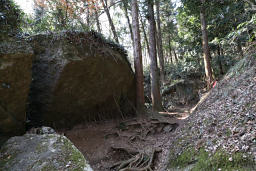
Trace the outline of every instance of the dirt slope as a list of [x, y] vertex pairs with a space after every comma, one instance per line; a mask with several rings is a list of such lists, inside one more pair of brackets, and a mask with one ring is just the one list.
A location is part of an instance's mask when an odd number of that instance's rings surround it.
[[183, 126], [178, 128], [176, 132], [176, 136], [170, 147], [170, 151], [168, 165], [169, 170], [176, 170], [177, 168], [181, 168], [197, 170], [203, 170], [207, 169], [216, 170], [220, 169], [227, 170], [254, 170], [256, 165], [255, 163], [256, 159], [256, 82], [256, 59], [255, 50], [247, 57], [243, 59], [234, 67], [227, 74], [220, 82], [218, 82], [216, 87], [211, 90], [205, 100], [199, 104], [195, 110], [185, 122]]

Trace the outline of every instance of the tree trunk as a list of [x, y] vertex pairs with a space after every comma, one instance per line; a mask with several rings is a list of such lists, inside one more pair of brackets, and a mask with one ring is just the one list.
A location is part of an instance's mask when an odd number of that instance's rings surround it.
[[169, 33], [168, 38], [168, 42], [169, 52], [169, 56], [171, 60], [171, 64], [173, 64], [172, 53], [171, 41], [171, 37]]
[[100, 27], [99, 17], [97, 9], [95, 11], [95, 17], [96, 21], [97, 31], [100, 33], [102, 33], [101, 26]]
[[212, 74], [212, 70], [210, 60], [210, 52], [208, 44], [208, 39], [207, 26], [205, 16], [205, 9], [204, 4], [205, 6], [205, 0], [201, 0], [200, 18], [201, 22], [202, 37], [203, 53], [205, 69], [206, 76], [208, 88], [210, 88], [210, 86], [213, 80]]
[[132, 43], [133, 41], [133, 33], [131, 24], [130, 19], [128, 13], [127, 5], [127, 1], [123, 1], [123, 9], [125, 14], [125, 18], [126, 17], [130, 32]]
[[101, 2], [104, 8], [105, 13], [106, 12], [109, 23], [114, 37], [114, 40], [117, 42], [115, 43], [119, 43], [119, 42], [116, 30], [110, 15], [109, 10], [107, 6], [107, 0], [101, 0]]
[[218, 63], [220, 71], [220, 75], [224, 75], [223, 66], [222, 68], [221, 58], [223, 58], [222, 54], [221, 53], [221, 48], [219, 44], [217, 49], [218, 57]]
[[[144, 21], [143, 23], [142, 16], [140, 15], [140, 21], [142, 25], [142, 31], [143, 31], [143, 34], [145, 39], [146, 45], [147, 46], [147, 49], [149, 54], [149, 42], [148, 42], [147, 33], [146, 33]], [[140, 13], [139, 13], [140, 14]]]
[[137, 110], [141, 112], [143, 110], [144, 106], [144, 93], [143, 78], [144, 80], [143, 73], [142, 57], [141, 42], [139, 26], [138, 13], [138, 9], [137, 0], [132, 0], [132, 26], [133, 40], [134, 58], [135, 75], [136, 83], [136, 106]]
[[88, 6], [86, 9], [86, 21], [88, 28], [92, 28], [89, 26], [91, 25], [90, 20], [90, 10]]
[[173, 49], [175, 60], [177, 65], [178, 61], [177, 54], [176, 55], [175, 49]]
[[161, 29], [160, 12], [160, 7], [159, 0], [156, 0], [156, 5], [157, 21], [157, 40], [158, 50], [158, 54], [160, 65], [160, 74], [162, 83], [166, 82], [165, 81], [164, 68], [164, 61], [162, 43], [162, 34]]
[[150, 78], [151, 76], [151, 90], [152, 106], [154, 111], [158, 111], [162, 110], [161, 96], [160, 93], [159, 74], [157, 63], [156, 52], [156, 25], [154, 16], [153, 1], [154, 0], [147, 0], [148, 6], [148, 11], [149, 29], [149, 54], [151, 61], [150, 70], [151, 68]]

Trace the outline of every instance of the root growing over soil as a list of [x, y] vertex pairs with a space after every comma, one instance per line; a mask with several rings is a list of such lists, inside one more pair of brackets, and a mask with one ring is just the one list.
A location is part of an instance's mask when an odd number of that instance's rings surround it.
[[151, 151], [145, 152], [139, 152], [135, 155], [134, 155], [130, 158], [127, 160], [121, 161], [114, 164], [111, 168], [111, 169], [115, 168], [119, 171], [131, 171], [129, 170], [136, 171], [153, 171], [152, 167], [153, 163], [154, 156], [157, 151], [154, 149], [149, 150]]

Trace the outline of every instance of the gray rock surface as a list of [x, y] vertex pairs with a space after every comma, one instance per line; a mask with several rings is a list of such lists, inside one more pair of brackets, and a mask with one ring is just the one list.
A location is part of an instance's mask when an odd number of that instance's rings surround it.
[[19, 136], [10, 138], [2, 147], [0, 151], [0, 170], [9, 171], [23, 171], [27, 170], [34, 171], [43, 170], [47, 171], [52, 170], [67, 170], [74, 171], [72, 170], [83, 171], [92, 171], [91, 167], [84, 157], [76, 147], [64, 136], [56, 134], [46, 134], [40, 135], [27, 133], [23, 136]]

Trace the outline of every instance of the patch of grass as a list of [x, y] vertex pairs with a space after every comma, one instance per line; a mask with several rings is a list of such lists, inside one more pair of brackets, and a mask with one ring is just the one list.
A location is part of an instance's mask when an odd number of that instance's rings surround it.
[[195, 162], [195, 158], [196, 150], [195, 152], [194, 148], [190, 148], [185, 151], [179, 156], [175, 160], [171, 160], [170, 163], [170, 167], [180, 167], [182, 168], [186, 166]]
[[218, 150], [215, 154], [211, 155], [203, 149], [197, 152], [193, 149], [190, 149], [185, 151], [179, 156], [174, 160], [170, 161], [170, 168], [184, 168], [191, 164], [195, 163], [194, 168], [193, 166], [192, 171], [211, 170], [217, 170], [219, 169], [229, 171], [234, 171], [232, 170], [241, 171], [248, 171], [256, 169], [256, 165], [252, 158], [250, 156], [244, 157], [245, 155], [242, 153], [235, 153], [231, 155], [230, 155], [225, 152], [221, 150]]
[[41, 170], [42, 171], [46, 171], [57, 170], [53, 165], [48, 165], [44, 166]]
[[225, 132], [227, 137], [231, 137], [230, 136], [232, 133], [230, 129], [227, 129]]

